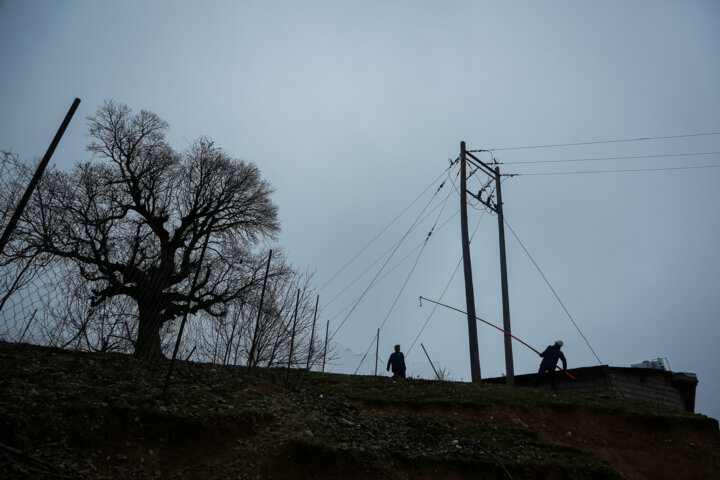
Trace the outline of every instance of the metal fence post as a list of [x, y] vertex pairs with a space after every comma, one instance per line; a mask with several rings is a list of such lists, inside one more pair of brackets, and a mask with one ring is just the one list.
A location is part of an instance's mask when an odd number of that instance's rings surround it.
[[296, 305], [294, 314], [293, 319], [293, 324], [291, 336], [291, 341], [286, 373], [285, 377], [287, 381], [290, 366], [291, 367], [292, 358], [294, 346], [298, 309], [300, 297], [300, 290], [298, 287]]
[[39, 182], [48, 164], [50, 159], [80, 103], [80, 99], [76, 97], [71, 106], [50, 145], [37, 168], [35, 173], [7, 225], [0, 239], [0, 254], [1, 254], [10, 237], [32, 194], [35, 188]]

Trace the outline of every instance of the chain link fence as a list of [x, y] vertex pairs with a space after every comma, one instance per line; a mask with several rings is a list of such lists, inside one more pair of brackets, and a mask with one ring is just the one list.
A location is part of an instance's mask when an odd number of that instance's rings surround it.
[[[178, 353], [178, 358], [227, 365], [303, 367], [324, 364], [320, 357], [326, 350], [313, 328], [317, 315], [310, 274], [295, 271], [282, 254], [275, 255], [264, 301], [260, 302], [264, 253], [256, 238], [276, 230], [275, 209], [268, 196], [272, 191], [259, 176], [256, 166], [231, 159], [207, 139], [198, 140], [186, 154], [175, 154], [164, 142], [165, 123], [147, 111], [133, 116], [127, 107], [110, 102], [99, 109], [90, 131], [99, 141], [94, 147], [111, 161], [77, 166], [72, 172], [60, 172], [52, 168], [45, 173], [16, 230], [10, 220], [36, 171], [37, 162], [22, 162], [12, 152], [0, 151], [0, 227], [7, 242], [0, 253], [0, 341], [29, 343], [87, 351], [137, 353], [143, 329], [159, 324], [159, 349], [165, 357], [171, 356], [183, 315], [188, 321]], [[162, 268], [166, 245], [151, 236], [157, 232], [157, 222], [170, 222], [173, 229], [186, 228], [181, 247], [169, 252], [176, 269], [168, 275], [156, 275]], [[140, 145], [136, 153], [114, 158], [127, 144], [108, 145], [120, 135], [132, 135], [135, 127], [134, 145]], [[211, 256], [205, 260], [197, 255], [197, 244], [210, 239]], [[184, 218], [165, 216], [169, 208], [194, 208]], [[123, 202], [135, 202], [129, 209], [156, 208], [151, 213], [129, 215]], [[142, 290], [139, 281], [121, 275], [133, 268], [145, 276]], [[201, 277], [200, 288], [188, 280], [196, 273]], [[245, 209], [225, 218], [239, 203]], [[152, 143], [142, 144], [154, 128]], [[245, 225], [231, 236], [233, 225]], [[154, 284], [152, 278], [161, 278], [165, 283]]]

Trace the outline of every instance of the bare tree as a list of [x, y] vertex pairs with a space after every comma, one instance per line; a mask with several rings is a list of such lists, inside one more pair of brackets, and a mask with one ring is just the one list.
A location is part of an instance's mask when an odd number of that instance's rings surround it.
[[455, 381], [455, 377], [453, 373], [445, 366], [439, 365], [436, 371], [437, 380], [450, 382]]
[[[288, 267], [277, 265], [274, 270], [286, 273], [276, 276], [267, 288], [263, 305], [263, 310], [258, 321], [258, 300], [253, 298], [235, 301], [230, 305], [226, 316], [219, 321], [201, 322], [199, 326], [206, 329], [202, 334], [195, 334], [202, 359], [215, 363], [273, 367], [288, 365], [291, 342], [293, 346], [292, 366], [306, 366], [311, 343], [313, 360], [322, 357], [323, 350], [320, 338], [316, 330], [315, 338], [311, 338], [315, 304], [315, 294], [311, 284], [312, 275], [308, 273], [299, 273]], [[278, 254], [277, 262], [284, 263], [284, 259]], [[295, 337], [292, 341], [293, 323], [295, 323]], [[252, 359], [248, 359], [251, 349], [254, 353]], [[255, 340], [255, 349], [250, 348]], [[297, 304], [297, 317], [294, 316]], [[300, 293], [298, 303], [298, 289]]]
[[[266, 295], [266, 301], [258, 331], [255, 335], [256, 343], [255, 358], [251, 360], [251, 365], [268, 366], [287, 365], [289, 360], [291, 365], [305, 364], [310, 338], [315, 296], [311, 286], [311, 275], [306, 273], [291, 272], [287, 276], [274, 282]], [[293, 347], [293, 355], [290, 360], [290, 353], [291, 342]], [[293, 339], [293, 323], [295, 326]]]
[[135, 303], [128, 296], [115, 296], [96, 306], [92, 305], [94, 297], [86, 281], [74, 271], [74, 265], [66, 260], [53, 265], [54, 276], [52, 285], [42, 285], [45, 292], [40, 301], [42, 307], [37, 324], [36, 330], [41, 343], [62, 348], [103, 352], [119, 352], [128, 353], [133, 351], [137, 331], [138, 317]]
[[[77, 164], [71, 172], [50, 171], [40, 184], [19, 225], [17, 233], [23, 244], [24, 251], [42, 253], [71, 261], [91, 288], [93, 309], [118, 296], [130, 297], [136, 304], [138, 322], [134, 353], [140, 359], [155, 359], [163, 356], [160, 338], [161, 328], [182, 314], [204, 312], [214, 318], [226, 317], [228, 304], [251, 296], [262, 280], [263, 270], [262, 252], [256, 252], [259, 242], [279, 232], [276, 207], [270, 199], [272, 189], [254, 164], [233, 159], [206, 138], [197, 139], [183, 154], [176, 153], [166, 142], [167, 123], [148, 110], [133, 114], [127, 106], [108, 101], [89, 120], [91, 142], [87, 149], [101, 160]], [[210, 241], [204, 261], [199, 265], [200, 250], [206, 238]], [[191, 289], [191, 279], [196, 271], [200, 271], [197, 284]]]

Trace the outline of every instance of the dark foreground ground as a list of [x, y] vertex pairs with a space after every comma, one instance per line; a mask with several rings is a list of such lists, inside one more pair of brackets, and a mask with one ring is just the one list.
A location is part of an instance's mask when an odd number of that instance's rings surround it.
[[720, 434], [717, 420], [699, 415], [660, 410], [653, 406], [534, 389], [416, 380], [395, 382], [387, 378], [292, 372], [286, 381], [284, 370], [259, 370], [248, 373], [242, 368], [180, 362], [175, 371], [168, 403], [160, 395], [168, 362], [147, 366], [126, 355], [82, 353], [0, 342], [0, 478], [233, 479], [505, 479], [576, 479], [720, 479]]

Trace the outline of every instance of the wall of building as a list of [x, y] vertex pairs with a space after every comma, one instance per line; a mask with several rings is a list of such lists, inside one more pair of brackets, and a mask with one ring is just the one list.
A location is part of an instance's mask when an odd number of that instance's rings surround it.
[[[694, 413], [695, 393], [697, 378], [693, 373], [676, 373], [664, 370], [641, 368], [631, 368], [600, 366], [568, 370], [576, 379], [572, 380], [561, 372], [556, 372], [556, 379], [559, 389], [605, 397], [647, 402], [673, 409], [684, 410]], [[531, 387], [535, 374], [515, 375], [515, 385]], [[489, 383], [505, 383], [505, 377], [482, 380]], [[540, 386], [546, 388], [551, 384], [547, 374], [542, 378]]]
[[642, 369], [608, 369], [609, 381], [618, 391], [616, 396], [624, 399], [649, 402], [675, 409], [681, 410], [685, 409], [683, 400], [679, 392], [671, 383], [672, 373], [660, 370]]

